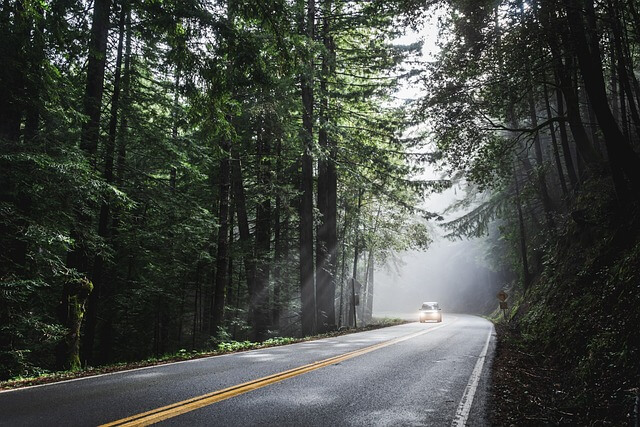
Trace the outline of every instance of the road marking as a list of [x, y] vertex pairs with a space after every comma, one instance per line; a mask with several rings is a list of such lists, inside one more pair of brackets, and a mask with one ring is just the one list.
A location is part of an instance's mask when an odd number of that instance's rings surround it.
[[465, 426], [468, 418], [473, 401], [478, 385], [483, 366], [486, 358], [491, 337], [493, 332], [493, 328], [491, 328], [484, 346], [479, 356], [468, 382], [460, 402], [457, 409], [456, 414], [452, 423], [452, 426], [459, 427]]
[[[134, 368], [130, 368], [116, 371], [97, 374], [90, 374], [86, 376], [50, 382], [50, 383], [39, 384], [27, 386], [8, 389], [0, 389], [0, 394], [5, 393], [13, 393], [25, 391], [29, 391], [33, 389], [60, 385], [65, 383], [89, 380], [97, 378], [125, 374], [129, 374], [136, 371], [160, 368], [178, 364], [195, 363], [201, 362], [209, 359], [249, 354], [255, 352], [262, 352], [265, 348], [256, 349], [208, 356], [199, 357], [191, 359], [169, 362], [163, 362], [153, 365]], [[321, 342], [330, 338], [324, 338], [320, 339], [315, 339], [307, 341], [302, 341], [294, 344], [307, 344]]]
[[357, 350], [278, 373], [206, 394], [131, 416], [105, 424], [99, 427], [124, 426], [147, 426], [197, 409], [242, 394], [309, 372], [350, 359], [388, 346], [402, 342], [455, 323], [454, 321], [421, 331], [376, 344]]

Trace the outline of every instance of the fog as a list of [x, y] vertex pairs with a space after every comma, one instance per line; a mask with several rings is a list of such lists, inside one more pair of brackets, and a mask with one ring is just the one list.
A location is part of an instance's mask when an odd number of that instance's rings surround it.
[[[491, 270], [486, 251], [486, 238], [478, 238], [452, 241], [444, 237], [445, 231], [434, 221], [432, 229], [433, 242], [426, 251], [409, 251], [396, 254], [393, 260], [375, 270], [374, 281], [373, 315], [377, 317], [401, 317], [409, 319], [416, 319], [418, 309], [423, 301], [438, 301], [444, 312], [479, 314], [488, 314], [497, 307], [496, 293], [503, 287], [497, 273]], [[464, 182], [441, 193], [432, 195], [422, 207], [433, 212], [444, 213], [450, 205], [465, 196]], [[445, 221], [455, 218], [465, 212], [450, 212], [445, 215]], [[426, 170], [424, 176], [434, 178], [437, 173], [433, 170]]]
[[[444, 237], [445, 232], [439, 227], [437, 223], [433, 223], [433, 242], [427, 251], [410, 251], [396, 254], [393, 260], [375, 269], [374, 282], [373, 317], [391, 316], [417, 320], [417, 311], [423, 301], [438, 301], [444, 313], [451, 312], [479, 314], [486, 314], [494, 310], [498, 303], [495, 295], [502, 287], [497, 275], [488, 268], [483, 239], [450, 241]], [[441, 15], [441, 10], [424, 20], [422, 27], [417, 31], [407, 31], [405, 35], [395, 41], [401, 44], [409, 44], [419, 40], [423, 42], [422, 57], [425, 61], [433, 60], [439, 49], [438, 42], [438, 20]], [[441, 193], [430, 196], [421, 207], [429, 211], [443, 214], [451, 204], [463, 197], [465, 192], [463, 182]], [[423, 89], [407, 81], [395, 95], [402, 100], [416, 99], [424, 94]], [[444, 179], [432, 165], [427, 165], [420, 179]], [[446, 220], [452, 219], [464, 212], [454, 212], [444, 215]]]
[[401, 253], [396, 256], [401, 260], [398, 266], [388, 265], [375, 270], [373, 313], [375, 317], [390, 316], [408, 318], [415, 317], [422, 301], [438, 301], [444, 312], [484, 314], [492, 311], [498, 303], [495, 296], [502, 285], [494, 272], [490, 271], [483, 263], [482, 241], [478, 239], [471, 241], [449, 241], [445, 239], [438, 239], [426, 252], [414, 251]]

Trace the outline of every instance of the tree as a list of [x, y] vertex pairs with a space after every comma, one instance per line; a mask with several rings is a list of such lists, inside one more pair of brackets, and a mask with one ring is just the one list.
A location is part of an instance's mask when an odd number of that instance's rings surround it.
[[[30, 374], [39, 369], [68, 368], [161, 355], [183, 349], [213, 349], [223, 339], [262, 340], [274, 335], [306, 335], [335, 329], [337, 286], [345, 287], [337, 274], [355, 261], [359, 278], [386, 257], [384, 248], [403, 247], [410, 243], [387, 232], [372, 233], [371, 206], [377, 206], [391, 217], [388, 226], [410, 229], [417, 195], [431, 184], [413, 182], [417, 169], [404, 155], [417, 141], [401, 137], [410, 123], [404, 108], [391, 105], [391, 94], [405, 74], [399, 66], [418, 46], [402, 47], [390, 44], [399, 32], [394, 25], [397, 4], [346, 1], [253, 3], [237, 0], [214, 5], [196, 2], [94, 2], [92, 15], [83, 14], [86, 2], [62, 2], [27, 8], [24, 2], [7, 0], [1, 14], [3, 58], [11, 59], [0, 72], [0, 87], [6, 96], [0, 101], [1, 179], [0, 239], [6, 251], [1, 254], [0, 364], [3, 377]], [[355, 222], [358, 194], [362, 203], [361, 222]], [[371, 262], [358, 262], [366, 251]], [[338, 218], [337, 205], [346, 207]]]

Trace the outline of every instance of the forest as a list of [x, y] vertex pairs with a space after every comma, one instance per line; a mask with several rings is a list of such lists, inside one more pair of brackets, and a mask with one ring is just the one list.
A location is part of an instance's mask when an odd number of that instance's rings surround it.
[[397, 82], [412, 71], [401, 68], [419, 46], [397, 46], [390, 42], [400, 33], [394, 4], [387, 2], [164, 2], [99, 0], [93, 3], [66, 1], [42, 2], [7, 1], [2, 4], [2, 96], [0, 110], [2, 129], [2, 203], [1, 368], [3, 378], [45, 369], [70, 369], [206, 347], [228, 339], [260, 341], [272, 336], [304, 336], [326, 332], [354, 322], [348, 302], [348, 277], [356, 276], [363, 289], [357, 317], [365, 324], [371, 316], [372, 286], [367, 286], [368, 273], [392, 251], [427, 244], [428, 235], [415, 203], [420, 194], [444, 183], [411, 180], [418, 166], [404, 155], [419, 143], [402, 135], [413, 119], [391, 96]]
[[[485, 236], [486, 262], [513, 296], [511, 334], [556, 361], [580, 365], [566, 384], [608, 385], [622, 397], [640, 381], [639, 350], [632, 326], [640, 324], [640, 255], [638, 217], [640, 193], [640, 3], [634, 0], [259, 0], [251, 3], [243, 0], [2, 0], [0, 12], [0, 351], [0, 379], [135, 360], [182, 351], [214, 348], [222, 342], [308, 336], [371, 323], [375, 268], [391, 263], [402, 250], [428, 247], [436, 223], [453, 239]], [[439, 50], [433, 61], [420, 58], [421, 42], [404, 45], [395, 41], [436, 13], [439, 21]], [[464, 185], [466, 195], [449, 208], [458, 218], [446, 221], [424, 204], [425, 198], [454, 184]], [[421, 96], [405, 101], [397, 93], [404, 85]], [[443, 179], [424, 179], [424, 167], [435, 168]], [[604, 381], [603, 365], [619, 373]], [[558, 344], [557, 334], [571, 338]]]
[[456, 204], [463, 214], [443, 225], [453, 237], [486, 236], [486, 256], [511, 296], [505, 323], [498, 309], [492, 314], [497, 327], [498, 344], [493, 372], [493, 411], [491, 423], [497, 425], [628, 425], [637, 422], [640, 376], [640, 343], [637, 332], [640, 324], [640, 226], [639, 222], [640, 176], [640, 86], [638, 82], [640, 37], [640, 4], [635, 1], [559, 0], [456, 2], [450, 5], [442, 51], [426, 72], [427, 95], [417, 108], [418, 116], [428, 123], [442, 163], [452, 172], [462, 172], [469, 183], [467, 197]]

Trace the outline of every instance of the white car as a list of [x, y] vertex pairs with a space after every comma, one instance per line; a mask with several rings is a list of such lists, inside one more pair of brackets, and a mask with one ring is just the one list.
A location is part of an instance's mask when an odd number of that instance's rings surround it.
[[419, 318], [421, 323], [425, 322], [430, 320], [438, 322], [442, 322], [442, 313], [440, 308], [438, 302], [423, 302], [422, 306], [419, 311]]

